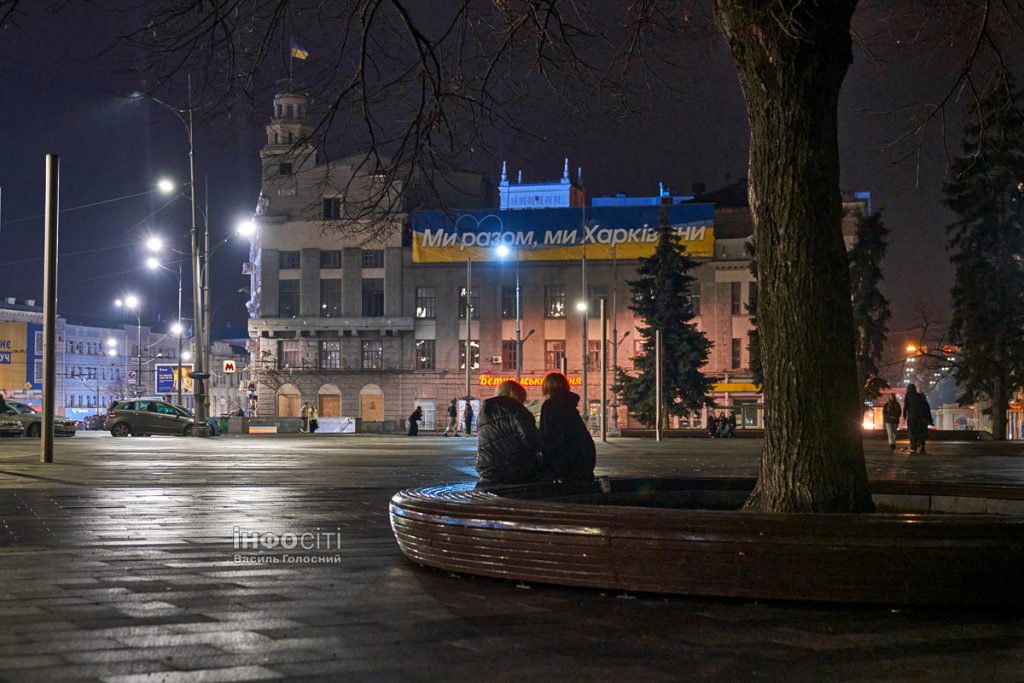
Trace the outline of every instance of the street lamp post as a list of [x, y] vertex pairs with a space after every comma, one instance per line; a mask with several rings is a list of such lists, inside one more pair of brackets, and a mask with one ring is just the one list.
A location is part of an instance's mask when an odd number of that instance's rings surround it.
[[[178, 338], [176, 386], [177, 384], [177, 402], [179, 406], [183, 405], [183, 379], [182, 354], [183, 334], [182, 315], [183, 289], [182, 262], [179, 258], [177, 271], [178, 283], [177, 316], [177, 320], [172, 327], [172, 331]], [[147, 242], [148, 249], [154, 252], [159, 250], [162, 246], [162, 241], [156, 237], [151, 237]], [[151, 269], [161, 268], [165, 270], [171, 270], [164, 266], [154, 257], [150, 257], [147, 261], [147, 266]], [[179, 255], [185, 255], [171, 248], [171, 251]]]
[[197, 221], [197, 206], [195, 186], [193, 115], [191, 80], [189, 75], [188, 80], [188, 108], [184, 111], [173, 107], [167, 103], [149, 95], [147, 97], [175, 114], [184, 126], [187, 133], [191, 208], [191, 251], [193, 290], [193, 309], [194, 329], [193, 338], [196, 344], [196, 350], [192, 375], [195, 400], [195, 428], [191, 431], [194, 436], [208, 436], [206, 409], [206, 388], [205, 381], [208, 376], [204, 363], [205, 355], [200, 347], [205, 337], [203, 326], [203, 295], [201, 257], [201, 249]]
[[[522, 364], [521, 314], [521, 296], [519, 262], [519, 254], [517, 248], [514, 255], [515, 261], [515, 358], [516, 381], [521, 382]], [[501, 244], [497, 249], [497, 253], [500, 258], [507, 258], [511, 252], [507, 245]]]
[[129, 295], [123, 299], [117, 299], [115, 302], [116, 306], [134, 310], [137, 318], [137, 333], [138, 357], [136, 383], [136, 396], [142, 396], [142, 353], [141, 314], [141, 305], [139, 299], [134, 295]]

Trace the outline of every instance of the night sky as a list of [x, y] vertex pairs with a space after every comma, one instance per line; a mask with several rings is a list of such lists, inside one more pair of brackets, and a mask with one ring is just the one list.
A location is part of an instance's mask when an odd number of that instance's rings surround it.
[[[119, 71], [116, 55], [96, 55], [134, 21], [131, 13], [115, 16], [79, 9], [40, 19], [26, 18], [0, 31], [0, 189], [0, 297], [42, 298], [44, 154], [61, 154], [61, 209], [150, 191], [159, 176], [187, 179], [185, 129], [173, 115], [154, 104], [127, 100], [124, 96], [140, 87], [137, 77]], [[473, 163], [497, 178], [502, 157], [508, 158], [510, 177], [521, 168], [529, 181], [560, 178], [563, 156], [584, 169], [589, 194], [655, 194], [659, 180], [681, 193], [702, 181], [712, 190], [745, 175], [748, 137], [743, 97], [724, 41], [715, 37], [682, 44], [674, 78], [682, 92], [655, 93], [651, 109], [640, 114], [579, 117], [537, 89], [537, 120], [526, 122], [547, 140], [494, 137]], [[884, 292], [892, 303], [894, 335], [914, 325], [918, 305], [947, 312], [952, 275], [945, 251], [945, 226], [951, 218], [939, 203], [947, 154], [936, 124], [919, 145], [913, 137], [887, 149], [910, 125], [907, 106], [939, 100], [953, 79], [966, 45], [902, 43], [888, 33], [867, 51], [858, 47], [839, 104], [843, 190], [870, 190], [875, 208], [883, 208], [893, 241], [884, 268]], [[64, 213], [61, 218], [60, 313], [71, 320], [95, 323], [127, 322], [112, 305], [113, 299], [131, 290], [144, 298], [144, 319], [174, 319], [176, 306], [176, 275], [145, 271], [143, 239], [153, 232], [177, 241], [178, 248], [187, 249], [188, 201], [150, 194]], [[259, 191], [259, 152], [270, 111], [270, 91], [259, 107], [196, 126], [197, 175], [208, 176], [211, 242], [230, 236], [236, 221], [252, 213]], [[248, 245], [236, 238], [214, 255], [212, 300], [216, 327], [230, 323], [239, 337], [245, 334], [245, 296], [236, 292], [249, 283], [240, 273]], [[949, 150], [956, 153], [964, 105], [955, 103], [945, 113], [945, 132]], [[857, 21], [862, 34], [879, 19], [862, 12]], [[303, 63], [296, 63], [296, 79], [301, 81]]]

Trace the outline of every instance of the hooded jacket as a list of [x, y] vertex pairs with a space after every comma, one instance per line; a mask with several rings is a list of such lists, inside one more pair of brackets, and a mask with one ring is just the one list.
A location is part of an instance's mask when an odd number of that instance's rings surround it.
[[595, 445], [577, 408], [581, 397], [569, 391], [550, 396], [542, 405], [540, 423], [540, 433], [543, 446], [542, 469], [542, 477], [546, 480], [573, 481], [592, 481], [596, 459], [596, 450]]
[[533, 415], [516, 399], [504, 395], [484, 400], [478, 419], [479, 438], [476, 468], [482, 480], [496, 484], [529, 483], [539, 481], [539, 456], [541, 441]]

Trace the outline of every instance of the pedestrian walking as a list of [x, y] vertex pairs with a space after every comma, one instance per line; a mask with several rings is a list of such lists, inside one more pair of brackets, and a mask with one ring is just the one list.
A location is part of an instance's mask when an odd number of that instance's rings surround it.
[[717, 420], [713, 412], [709, 411], [707, 417], [706, 424], [706, 428], [708, 432], [709, 437], [714, 438], [718, 438], [718, 425]]
[[301, 421], [302, 419], [301, 430], [303, 432], [307, 432], [309, 428], [310, 415], [311, 405], [309, 402], [305, 402], [302, 407], [300, 413]]
[[450, 433], [455, 436], [458, 436], [457, 418], [458, 414], [457, 405], [457, 399], [453, 398], [450, 402], [447, 410], [448, 416], [448, 421], [444, 432], [444, 436], [447, 437]]
[[539, 482], [541, 441], [534, 415], [524, 406], [528, 394], [521, 384], [513, 380], [506, 380], [498, 386], [496, 396], [483, 402], [478, 422], [479, 439], [476, 466], [480, 479], [478, 487], [502, 484], [519, 484]]
[[542, 478], [549, 481], [572, 482], [592, 481], [596, 458], [595, 444], [578, 410], [580, 397], [571, 391], [567, 378], [561, 372], [551, 372], [542, 381], [542, 391], [546, 399], [541, 408], [540, 429], [542, 444]]
[[471, 400], [467, 397], [463, 414], [464, 430], [466, 436], [472, 436], [472, 428], [474, 415], [474, 411], [472, 405]]
[[925, 395], [918, 391], [915, 384], [908, 384], [904, 400], [904, 416], [906, 421], [910, 442], [910, 452], [916, 452], [925, 453], [925, 448], [928, 426], [933, 423], [930, 406]]
[[895, 451], [896, 445], [896, 439], [898, 427], [903, 411], [894, 393], [890, 395], [883, 408], [883, 421], [890, 449]]
[[319, 427], [318, 416], [318, 411], [314, 406], [310, 405], [308, 415], [308, 428], [310, 433], [315, 433]]
[[408, 418], [409, 424], [407, 436], [418, 436], [418, 423], [423, 417], [421, 406], [417, 406]]

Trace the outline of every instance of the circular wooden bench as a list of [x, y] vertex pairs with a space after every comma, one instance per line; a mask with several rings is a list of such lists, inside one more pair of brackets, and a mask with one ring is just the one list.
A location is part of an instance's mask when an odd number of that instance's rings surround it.
[[653, 479], [620, 479], [585, 485], [538, 485], [476, 489], [473, 484], [455, 484], [408, 490], [395, 494], [390, 505], [392, 530], [404, 554], [414, 562], [451, 571], [515, 580], [628, 591], [770, 599], [915, 604], [1023, 604], [1024, 596], [1017, 583], [1024, 574], [1024, 491], [1014, 487], [950, 485], [919, 482], [871, 482], [880, 509], [914, 509], [922, 512], [881, 512], [874, 514], [770, 514], [739, 511], [755, 480], [748, 478]]

